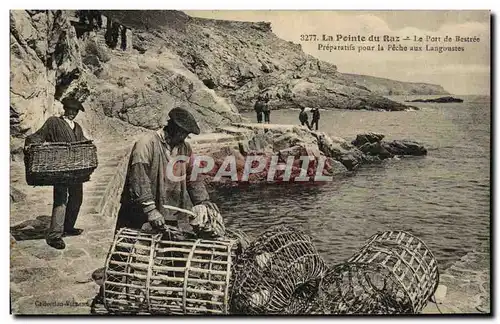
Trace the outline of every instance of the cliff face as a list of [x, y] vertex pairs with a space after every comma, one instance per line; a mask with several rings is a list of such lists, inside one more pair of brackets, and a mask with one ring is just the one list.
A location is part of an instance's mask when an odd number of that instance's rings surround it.
[[154, 129], [164, 125], [168, 111], [175, 106], [183, 106], [192, 111], [199, 121], [202, 131], [211, 131], [217, 126], [242, 120], [237, 110], [231, 102], [220, 97], [182, 64], [178, 56], [160, 46], [144, 55], [133, 49], [131, 30], [117, 24], [112, 24], [102, 15], [102, 28], [92, 28], [86, 23], [78, 22], [74, 11], [31, 10], [10, 11], [11, 63], [10, 85], [11, 103], [10, 110], [11, 150], [19, 150], [25, 136], [37, 130], [48, 117], [62, 112], [60, 100], [70, 95], [82, 101], [87, 110], [76, 118], [94, 139], [106, 135], [126, 132], [131, 129], [128, 125]]
[[79, 46], [74, 29], [62, 11], [32, 11], [16, 10], [10, 12], [10, 51], [11, 55], [10, 88], [10, 128], [12, 137], [21, 137], [42, 125], [46, 118], [56, 113], [61, 108], [54, 102], [68, 96], [73, 96], [83, 101], [89, 96], [89, 90], [86, 84]]
[[374, 93], [380, 95], [434, 95], [449, 94], [442, 86], [433, 84], [421, 83], [405, 82], [370, 76], [344, 73], [345, 78], [361, 86], [365, 87]]
[[99, 55], [88, 54], [88, 68], [94, 72], [88, 78], [89, 86], [95, 90], [92, 97], [94, 108], [109, 117], [114, 117], [133, 125], [151, 129], [157, 129], [165, 124], [169, 110], [177, 106], [181, 106], [190, 110], [198, 121], [202, 132], [210, 132], [217, 126], [242, 120], [237, 109], [230, 101], [219, 96], [212, 90], [206, 87], [198, 77], [183, 66], [179, 57], [164, 47], [158, 47], [143, 54], [136, 51], [110, 50], [104, 43], [104, 30], [88, 34], [82, 41], [92, 48], [97, 48], [97, 53], [105, 53], [106, 61], [99, 60]]
[[272, 33], [270, 24], [263, 22], [259, 23], [213, 20], [190, 17], [180, 12], [166, 11], [103, 11], [107, 15], [134, 30], [134, 46], [147, 54], [163, 46], [173, 53], [178, 55], [183, 65], [194, 74], [208, 87], [224, 98], [229, 98], [239, 110], [251, 110], [258, 94], [267, 93], [271, 94], [270, 108], [275, 109], [297, 107], [301, 105], [328, 108], [386, 110], [404, 110], [405, 106], [373, 94], [367, 89], [346, 78], [338, 72], [336, 66], [319, 60], [303, 52], [300, 45], [279, 39]]

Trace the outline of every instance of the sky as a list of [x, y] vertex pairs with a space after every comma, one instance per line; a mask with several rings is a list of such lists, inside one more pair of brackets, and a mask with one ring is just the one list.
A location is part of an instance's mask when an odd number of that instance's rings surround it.
[[[269, 10], [251, 11], [199, 11], [184, 11], [191, 16], [216, 19], [248, 21], [270, 21], [274, 33], [280, 38], [301, 44], [304, 51], [320, 59], [335, 64], [340, 72], [347, 73], [363, 74], [403, 81], [439, 84], [452, 94], [490, 94], [490, 12], [485, 10], [465, 11], [300, 11], [273, 11]], [[335, 41], [338, 34], [349, 36], [375, 36], [410, 37], [410, 41], [401, 41], [400, 44], [407, 45], [408, 51], [389, 51], [386, 46], [389, 42]], [[354, 45], [356, 49], [352, 51], [332, 51], [318, 50], [318, 44], [328, 44], [335, 45]], [[445, 52], [429, 51], [425, 50], [425, 44], [431, 47], [440, 46], [463, 47], [464, 51]], [[334, 41], [301, 41], [300, 35], [315, 34], [319, 40], [323, 34], [333, 36]], [[385, 51], [357, 51], [357, 46], [376, 46], [379, 44], [384, 46]], [[456, 42], [456, 36], [465, 37], [478, 37], [480, 42]], [[419, 45], [424, 50], [416, 52], [408, 50], [412, 45]], [[438, 41], [425, 41], [428, 37], [441, 37]], [[425, 42], [415, 42], [413, 37], [422, 37]], [[449, 36], [452, 42], [444, 42], [445, 36]]]

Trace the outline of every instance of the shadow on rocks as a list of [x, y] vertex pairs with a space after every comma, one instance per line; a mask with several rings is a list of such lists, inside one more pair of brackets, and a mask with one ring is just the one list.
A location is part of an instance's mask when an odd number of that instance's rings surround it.
[[10, 228], [11, 235], [14, 237], [16, 241], [33, 240], [44, 239], [51, 220], [50, 216], [42, 215], [33, 219], [27, 220]]

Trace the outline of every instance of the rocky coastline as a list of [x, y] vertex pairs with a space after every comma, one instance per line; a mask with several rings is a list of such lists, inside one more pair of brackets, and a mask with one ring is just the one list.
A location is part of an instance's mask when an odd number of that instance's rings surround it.
[[459, 98], [455, 98], [450, 96], [445, 96], [447, 97], [442, 97], [430, 99], [418, 99], [406, 101], [404, 102], [410, 102], [429, 103], [461, 103], [465, 100]]
[[[312, 131], [302, 126], [291, 125], [234, 123], [229, 126], [224, 126], [217, 129], [219, 133], [230, 134], [240, 139], [236, 145], [219, 147], [215, 146], [210, 155], [214, 158], [215, 162], [213, 169], [207, 172], [206, 182], [216, 186], [236, 186], [244, 184], [293, 182], [297, 181], [306, 182], [316, 182], [318, 175], [333, 178], [348, 175], [364, 164], [381, 162], [386, 159], [405, 156], [423, 156], [427, 155], [427, 149], [421, 144], [414, 141], [404, 140], [384, 141], [384, 134], [372, 133], [360, 134], [351, 142], [343, 138], [330, 136], [323, 132]], [[252, 156], [259, 156], [266, 164], [261, 171], [251, 174], [244, 178], [245, 161]], [[224, 162], [228, 156], [234, 157], [237, 174], [235, 179], [229, 175], [213, 180], [219, 170], [225, 167]], [[293, 160], [290, 178], [284, 178], [284, 170], [289, 160]], [[270, 167], [274, 164], [278, 170], [270, 176], [269, 173], [275, 171]], [[308, 163], [303, 161], [304, 157], [309, 157]]]
[[99, 27], [77, 17], [75, 10], [12, 10], [10, 14], [10, 48], [12, 60], [10, 91], [11, 95], [10, 116], [12, 150], [18, 150], [25, 136], [39, 128], [47, 118], [61, 111], [60, 100], [69, 96], [77, 98], [87, 106], [90, 113], [82, 115], [82, 124], [90, 128], [91, 136], [99, 133], [100, 124], [106, 119], [123, 122], [137, 127], [149, 129], [158, 128], [165, 120], [165, 110], [174, 105], [186, 106], [199, 119], [202, 132], [213, 132], [216, 127], [242, 121], [239, 111], [251, 110], [257, 97], [264, 92], [271, 96], [270, 109], [288, 109], [303, 106], [338, 109], [402, 111], [412, 108], [385, 98], [339, 73], [335, 65], [321, 61], [303, 52], [300, 45], [280, 39], [274, 35], [268, 23], [236, 22], [194, 18], [177, 11], [101, 11]]
[[[115, 215], [130, 146], [134, 138], [144, 132], [161, 127], [170, 108], [180, 105], [188, 108], [199, 121], [202, 134], [192, 141], [196, 153], [212, 156], [216, 164], [204, 180], [211, 186], [237, 186], [249, 184], [276, 184], [287, 182], [284, 173], [279, 171], [269, 179], [269, 166], [274, 156], [281, 167], [292, 157], [291, 183], [304, 174], [308, 183], [315, 183], [320, 161], [325, 161], [321, 175], [334, 178], [348, 176], [364, 165], [407, 156], [425, 156], [428, 150], [420, 143], [405, 139], [388, 141], [382, 133], [359, 133], [354, 140], [334, 137], [296, 125], [246, 124], [239, 112], [250, 110], [259, 94], [267, 93], [271, 96], [270, 109], [286, 109], [304, 106], [335, 109], [401, 111], [418, 108], [395, 102], [381, 96], [405, 93], [425, 95], [441, 91], [436, 85], [401, 86], [378, 80], [347, 76], [339, 72], [335, 65], [321, 61], [303, 52], [300, 45], [282, 40], [274, 35], [268, 23], [233, 22], [194, 18], [177, 11], [102, 11], [102, 27], [94, 28], [75, 19], [75, 12], [62, 10], [12, 10], [10, 14], [10, 51], [11, 55], [10, 102], [11, 157], [16, 168], [12, 179], [25, 187], [20, 159], [24, 138], [38, 129], [48, 117], [60, 112], [59, 100], [72, 96], [83, 102], [87, 109], [77, 120], [92, 138], [105, 142], [106, 146], [98, 144], [100, 163], [100, 182], [91, 183], [85, 212], [95, 216], [87, 222], [95, 228], [91, 239], [75, 238], [74, 244], [64, 255], [49, 251], [39, 258], [32, 255], [46, 251], [43, 241], [17, 242], [14, 248], [14, 266], [11, 293], [16, 304], [15, 313], [34, 313], [33, 301], [40, 297], [64, 296], [69, 299], [76, 296], [83, 300], [95, 292], [92, 285], [81, 285], [71, 292], [60, 288], [75, 286], [75, 272], [88, 278], [88, 272], [101, 265], [99, 258], [105, 257], [110, 242], [102, 242], [103, 235], [112, 226], [101, 226], [102, 215]], [[466, 256], [442, 276], [442, 284], [447, 286], [448, 293], [442, 303], [448, 305], [448, 312], [489, 312], [489, 252], [478, 251]], [[34, 207], [43, 218], [52, 193], [41, 190], [30, 196], [14, 188], [11, 192], [11, 224], [18, 220], [28, 221]], [[234, 156], [237, 170], [236, 182], [228, 175], [219, 181], [212, 180], [228, 156]], [[242, 180], [246, 157], [261, 156], [266, 162], [264, 169]], [[435, 99], [411, 102], [463, 102], [451, 96]], [[299, 158], [304, 156], [313, 157], [306, 166]], [[67, 265], [65, 259], [70, 257], [78, 261]], [[44, 268], [49, 275], [39, 275]], [[120, 47], [116, 36], [117, 32], [121, 38]], [[17, 202], [27, 200], [26, 206]]]
[[449, 93], [440, 85], [424, 83], [406, 82], [397, 81], [388, 79], [365, 75], [362, 75], [343, 73], [346, 78], [355, 82], [358, 84], [367, 88], [374, 93], [380, 95], [394, 96], [411, 95], [448, 95]]

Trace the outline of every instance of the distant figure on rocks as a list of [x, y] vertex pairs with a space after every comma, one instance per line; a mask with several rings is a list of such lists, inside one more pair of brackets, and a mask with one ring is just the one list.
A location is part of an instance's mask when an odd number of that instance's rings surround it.
[[[193, 205], [203, 205], [214, 210], [218, 211], [218, 207], [212, 203], [204, 184], [201, 179], [191, 179], [192, 161], [190, 161], [193, 155], [191, 147], [185, 140], [190, 133], [199, 134], [200, 130], [194, 116], [186, 109], [178, 107], [170, 110], [168, 124], [163, 128], [155, 132], [151, 132], [145, 135], [135, 143], [130, 156], [125, 182], [121, 198], [121, 207], [119, 211], [115, 230], [125, 227], [136, 229], [148, 227], [158, 230], [163, 230], [169, 227], [178, 227], [179, 216], [162, 206], [167, 205], [187, 209], [188, 200], [185, 194], [186, 190]], [[188, 157], [188, 161], [177, 159], [181, 157]], [[174, 165], [169, 168], [169, 163]]]
[[262, 123], [262, 117], [263, 113], [264, 105], [265, 104], [261, 97], [259, 96], [254, 106], [254, 109], [256, 113], [257, 117], [257, 121], [258, 123]]
[[305, 107], [301, 107], [301, 111], [299, 115], [299, 121], [300, 121], [302, 126], [306, 125], [310, 130], [311, 128], [311, 126], [309, 125], [307, 112], [304, 110], [306, 109]]
[[98, 29], [102, 28], [102, 19], [101, 14], [99, 10], [80, 10], [76, 12], [76, 13], [80, 23], [83, 24], [88, 24], [93, 29], [97, 28]]
[[[90, 24], [92, 27], [96, 27], [98, 29], [102, 28], [102, 19], [101, 14], [99, 10], [90, 10], [90, 15], [89, 20]], [[95, 19], [95, 23], [94, 25], [94, 21]]]
[[124, 26], [123, 27], [122, 25], [120, 34], [121, 40], [121, 48], [124, 52], [127, 48], [127, 39], [126, 32], [127, 28]]
[[268, 124], [270, 123], [270, 112], [269, 103], [270, 98], [268, 94], [266, 94], [263, 100], [264, 104], [263, 105], [263, 109], [262, 109], [264, 116], [264, 122]]
[[314, 108], [312, 111], [312, 117], [311, 128], [310, 126], [311, 130], [314, 126], [315, 124], [315, 130], [318, 130], [319, 124], [320, 115], [319, 108]]
[[105, 34], [105, 41], [108, 47], [109, 47], [113, 49], [117, 46], [118, 42], [119, 32], [120, 27], [119, 23], [110, 19], [108, 19], [107, 24], [107, 28]]
[[[46, 236], [46, 241], [48, 245], [57, 249], [65, 249], [65, 243], [62, 238], [64, 236], [73, 236], [82, 234], [83, 230], [74, 227], [79, 213], [83, 198], [83, 185], [81, 183], [69, 185], [54, 185], [53, 194], [53, 205], [51, 223]], [[79, 111], [84, 111], [82, 104], [75, 99], [67, 98], [60, 101], [63, 105], [64, 112], [63, 116], [59, 117], [54, 116], [49, 118], [39, 130], [26, 138], [26, 146], [33, 143], [56, 142], [77, 142], [87, 140], [80, 125], [74, 121]]]

